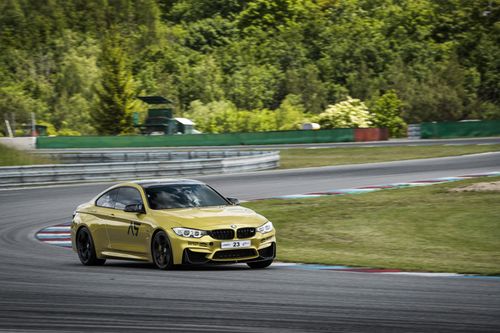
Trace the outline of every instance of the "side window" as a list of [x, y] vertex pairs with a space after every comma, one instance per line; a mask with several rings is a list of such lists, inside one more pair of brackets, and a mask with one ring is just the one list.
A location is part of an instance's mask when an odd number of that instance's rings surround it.
[[130, 187], [122, 187], [120, 188], [119, 189], [118, 194], [116, 198], [115, 209], [117, 209], [124, 210], [125, 206], [133, 204], [137, 204], [142, 203], [142, 199], [140, 193], [137, 189]]
[[115, 204], [115, 199], [118, 192], [118, 189], [114, 189], [107, 192], [97, 199], [96, 204], [96, 206], [108, 208], [114, 208]]

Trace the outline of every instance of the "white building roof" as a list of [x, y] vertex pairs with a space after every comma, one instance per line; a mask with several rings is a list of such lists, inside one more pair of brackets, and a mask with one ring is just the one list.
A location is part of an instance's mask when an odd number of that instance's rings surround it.
[[184, 125], [194, 125], [194, 122], [189, 119], [185, 118], [174, 118], [175, 120]]

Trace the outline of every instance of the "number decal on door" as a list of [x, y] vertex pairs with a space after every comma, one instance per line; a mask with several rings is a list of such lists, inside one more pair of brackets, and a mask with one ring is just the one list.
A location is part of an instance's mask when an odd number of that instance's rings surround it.
[[132, 221], [129, 226], [127, 234], [132, 234], [132, 236], [136, 236], [138, 235], [140, 223]]

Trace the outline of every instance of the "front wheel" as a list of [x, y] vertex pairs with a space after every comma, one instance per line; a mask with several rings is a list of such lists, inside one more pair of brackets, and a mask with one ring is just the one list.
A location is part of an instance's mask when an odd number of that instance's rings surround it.
[[251, 262], [247, 263], [248, 266], [253, 269], [260, 269], [265, 268], [271, 265], [273, 261], [273, 259], [268, 260], [254, 262]]
[[76, 246], [78, 255], [80, 260], [82, 264], [87, 266], [102, 265], [104, 264], [106, 260], [97, 258], [93, 241], [92, 237], [89, 230], [85, 227], [82, 227], [78, 232], [76, 238]]
[[172, 269], [173, 265], [173, 259], [172, 252], [170, 244], [168, 237], [164, 231], [158, 231], [154, 236], [152, 241], [152, 245], [151, 249], [153, 262], [156, 267], [162, 270]]

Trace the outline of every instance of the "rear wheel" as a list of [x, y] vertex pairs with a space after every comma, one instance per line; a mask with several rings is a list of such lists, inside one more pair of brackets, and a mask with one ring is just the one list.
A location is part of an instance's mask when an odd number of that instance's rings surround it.
[[172, 251], [168, 237], [164, 231], [158, 231], [154, 236], [152, 242], [152, 250], [151, 248], [153, 262], [157, 268], [164, 270], [171, 269], [173, 266], [173, 260]]
[[86, 227], [82, 227], [78, 232], [76, 238], [76, 246], [78, 255], [80, 260], [83, 265], [91, 266], [96, 265], [103, 265], [106, 260], [97, 258], [93, 241], [90, 232]]
[[254, 262], [251, 262], [247, 263], [248, 266], [253, 269], [260, 269], [265, 268], [271, 265], [273, 261], [273, 259], [268, 260]]

